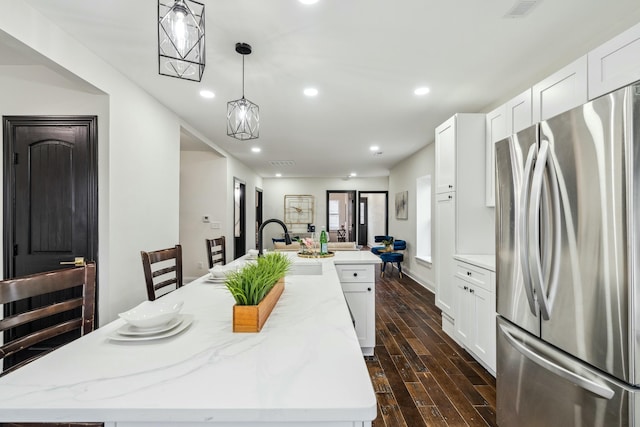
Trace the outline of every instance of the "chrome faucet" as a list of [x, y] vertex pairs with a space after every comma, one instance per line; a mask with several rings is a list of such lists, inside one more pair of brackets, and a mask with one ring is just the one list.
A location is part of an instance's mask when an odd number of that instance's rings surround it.
[[263, 228], [268, 224], [274, 222], [280, 224], [284, 230], [285, 238], [285, 244], [291, 244], [291, 239], [289, 235], [288, 229], [285, 223], [277, 219], [268, 219], [261, 224], [258, 230], [258, 256], [263, 256]]

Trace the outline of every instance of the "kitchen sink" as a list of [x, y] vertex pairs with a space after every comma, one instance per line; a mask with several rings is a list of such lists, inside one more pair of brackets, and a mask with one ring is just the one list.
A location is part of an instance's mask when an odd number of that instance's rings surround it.
[[322, 263], [318, 261], [306, 261], [302, 262], [294, 262], [291, 266], [289, 271], [287, 275], [322, 275]]

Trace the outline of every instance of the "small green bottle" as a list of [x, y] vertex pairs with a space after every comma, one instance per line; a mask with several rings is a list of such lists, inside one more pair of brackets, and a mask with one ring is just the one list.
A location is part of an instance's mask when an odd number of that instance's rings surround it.
[[328, 253], [328, 243], [327, 234], [325, 230], [325, 227], [323, 226], [321, 231], [320, 238], [320, 255], [324, 255]]

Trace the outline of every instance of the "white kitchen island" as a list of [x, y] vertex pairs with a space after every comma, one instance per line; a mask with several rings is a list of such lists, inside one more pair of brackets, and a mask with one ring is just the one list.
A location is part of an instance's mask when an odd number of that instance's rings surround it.
[[231, 324], [233, 300], [224, 285], [211, 283], [203, 277], [165, 296], [161, 300], [184, 300], [183, 314], [193, 317], [193, 324], [173, 337], [150, 341], [115, 341], [108, 338], [125, 322], [117, 320], [0, 379], [0, 421], [101, 421], [108, 427], [193, 426], [294, 426], [301, 425], [342, 427], [369, 426], [376, 415], [376, 398], [333, 262], [372, 264], [380, 262], [372, 253], [357, 252], [337, 252], [335, 257], [322, 260], [322, 275], [292, 275], [285, 278], [285, 290], [260, 333], [233, 333]]

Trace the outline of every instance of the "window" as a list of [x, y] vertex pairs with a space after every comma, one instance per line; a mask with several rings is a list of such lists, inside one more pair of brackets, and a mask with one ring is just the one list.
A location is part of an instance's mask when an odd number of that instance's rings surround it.
[[417, 178], [416, 183], [416, 230], [417, 234], [416, 247], [416, 258], [427, 262], [431, 262], [431, 175], [428, 175]]
[[329, 230], [334, 231], [339, 229], [340, 219], [339, 204], [340, 200], [329, 199]]

